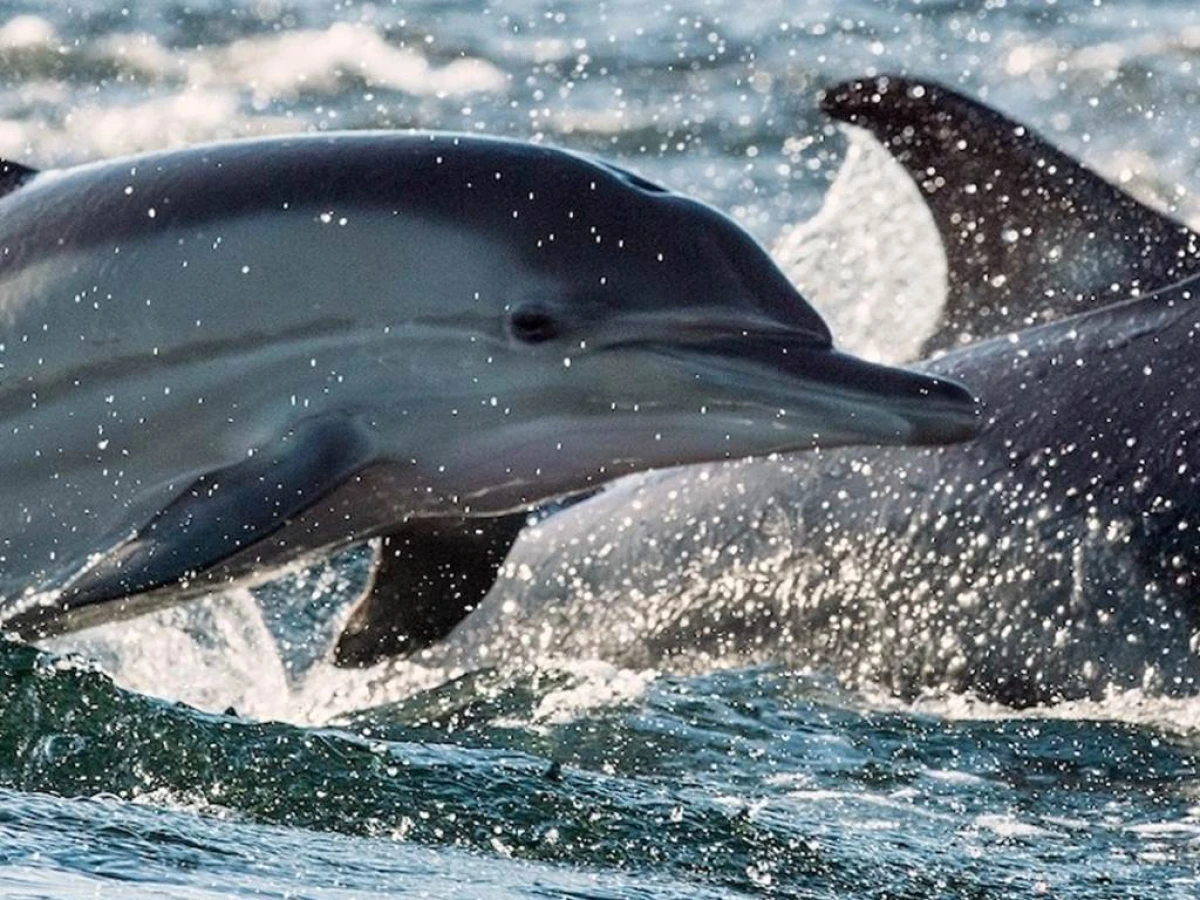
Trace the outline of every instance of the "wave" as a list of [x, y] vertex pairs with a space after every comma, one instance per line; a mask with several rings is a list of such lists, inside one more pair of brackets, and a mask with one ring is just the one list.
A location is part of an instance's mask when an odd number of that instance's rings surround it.
[[[306, 130], [315, 124], [288, 111], [299, 100], [342, 106], [348, 93], [444, 100], [507, 92], [508, 76], [490, 61], [451, 50], [437, 59], [425, 47], [397, 43], [369, 25], [339, 22], [324, 28], [260, 34], [195, 48], [171, 47], [149, 32], [111, 33], [76, 42], [62, 38], [48, 19], [25, 14], [0, 25], [0, 61], [13, 85], [0, 101], [0, 156], [63, 164], [214, 139]], [[336, 127], [359, 127], [370, 122], [340, 120], [336, 107], [326, 110], [321, 124]]]

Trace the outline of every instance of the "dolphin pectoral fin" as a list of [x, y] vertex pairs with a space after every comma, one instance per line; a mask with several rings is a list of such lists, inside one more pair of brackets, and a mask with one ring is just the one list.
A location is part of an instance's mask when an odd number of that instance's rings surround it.
[[372, 581], [352, 611], [333, 651], [335, 664], [345, 667], [367, 666], [388, 657], [410, 655], [444, 637], [477, 606], [491, 588], [508, 551], [529, 520], [529, 513], [524, 512], [491, 518], [417, 519], [385, 535], [377, 547]]
[[241, 462], [201, 475], [132, 535], [60, 587], [40, 593], [46, 599], [1, 617], [0, 627], [28, 638], [45, 637], [144, 613], [176, 602], [187, 594], [189, 580], [200, 579], [224, 561], [270, 535], [374, 460], [371, 438], [348, 416], [328, 416], [309, 419]]
[[821, 109], [837, 120], [869, 130], [885, 146], [921, 189], [934, 217], [947, 256], [950, 292], [939, 329], [924, 347], [926, 353], [1109, 305], [1134, 293], [1149, 294], [1200, 270], [1200, 237], [1180, 223], [1145, 206], [1053, 146], [1025, 126], [944, 86], [897, 76], [882, 76], [839, 84], [826, 90]]

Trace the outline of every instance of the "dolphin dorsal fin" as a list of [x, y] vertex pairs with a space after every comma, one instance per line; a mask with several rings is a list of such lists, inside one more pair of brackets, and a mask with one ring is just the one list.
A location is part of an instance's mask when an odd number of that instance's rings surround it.
[[19, 188], [32, 178], [38, 174], [38, 170], [11, 161], [0, 159], [0, 197], [6, 196]]
[[997, 335], [1157, 290], [1200, 270], [1200, 238], [1184, 225], [1143, 205], [1015, 121], [944, 86], [894, 75], [842, 83], [827, 90], [821, 108], [836, 120], [868, 129], [901, 163], [920, 188], [931, 209], [947, 255], [949, 291], [940, 326], [924, 347], [927, 352]]

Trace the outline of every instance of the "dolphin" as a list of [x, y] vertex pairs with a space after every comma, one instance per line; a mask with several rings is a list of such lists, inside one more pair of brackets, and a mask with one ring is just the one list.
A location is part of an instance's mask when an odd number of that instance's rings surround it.
[[977, 430], [977, 415], [968, 392], [943, 378], [873, 365], [835, 351], [824, 323], [750, 237], [723, 214], [604, 162], [550, 147], [474, 136], [364, 132], [222, 143], [44, 172], [5, 162], [0, 185], [0, 628], [31, 639], [134, 614], [217, 588], [262, 580], [287, 567], [399, 529], [407, 535], [515, 512], [646, 468], [852, 442], [960, 440]]
[[[1200, 308], [1195, 235], [1180, 223], [1145, 208], [1020, 125], [957, 92], [931, 82], [889, 77], [845, 83], [827, 91], [823, 105], [833, 115], [876, 133], [925, 180], [958, 295], [941, 330], [953, 350], [919, 365], [921, 371], [978, 385], [985, 419], [980, 436], [966, 445], [920, 448], [861, 448], [667, 471], [627, 479], [521, 533], [491, 594], [427, 655], [459, 665], [481, 665], [536, 651], [605, 657], [630, 665], [678, 666], [765, 660], [828, 670], [849, 684], [880, 687], [908, 698], [927, 690], [971, 691], [1018, 707], [1133, 687], [1172, 695], [1194, 694], [1200, 684]], [[960, 346], [956, 330], [984, 339]], [[1021, 294], [1024, 277], [1037, 285], [1030, 297]]]

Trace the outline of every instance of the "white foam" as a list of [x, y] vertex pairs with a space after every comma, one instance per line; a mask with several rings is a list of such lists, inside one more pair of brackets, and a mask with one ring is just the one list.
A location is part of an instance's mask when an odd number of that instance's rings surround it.
[[1026, 822], [1021, 821], [1010, 815], [980, 815], [974, 821], [975, 826], [981, 829], [990, 831], [1001, 837], [1039, 837], [1051, 834], [1047, 830]]
[[414, 49], [389, 45], [375, 30], [359, 24], [337, 23], [327, 29], [292, 31], [276, 35], [241, 39], [213, 54], [205, 54], [203, 66], [198, 63], [189, 69], [189, 82], [195, 86], [209, 83], [247, 88], [259, 103], [316, 91], [330, 94], [341, 91], [347, 76], [357, 77], [373, 87], [402, 91], [418, 96], [459, 96], [473, 93], [504, 91], [507, 81], [503, 72], [486, 60], [462, 58], [438, 67]]
[[341, 669], [328, 662], [320, 662], [305, 672], [303, 679], [292, 686], [291, 692], [277, 703], [272, 717], [303, 725], [320, 725], [363, 710], [397, 703], [424, 691], [433, 689], [464, 674], [462, 670], [406, 660], [392, 660], [364, 669]]
[[1160, 59], [1175, 56], [1189, 57], [1200, 49], [1200, 26], [1193, 25], [1116, 42], [1104, 41], [1091, 44], [1061, 44], [1051, 39], [1016, 42], [1003, 59], [1005, 73], [1014, 78], [1060, 79], [1064, 73], [1085, 74], [1109, 83], [1119, 80], [1122, 68], [1139, 59]]
[[[318, 123], [293, 110], [275, 115], [272, 105], [311, 96], [337, 98], [360, 83], [368, 90], [399, 91], [416, 97], [449, 98], [507, 91], [507, 75], [487, 60], [464, 55], [437, 65], [421, 47], [394, 46], [377, 30], [365, 24], [339, 22], [324, 29], [295, 30], [238, 39], [227, 44], [185, 49], [164, 46], [156, 36], [143, 32], [115, 33], [64, 49], [62, 61], [38, 63], [46, 54], [58, 54], [62, 40], [48, 20], [35, 16], [17, 16], [0, 26], [0, 50], [28, 59], [37, 74], [7, 90], [15, 116], [0, 119], [0, 155], [44, 167], [227, 138], [307, 130]], [[119, 93], [77, 89], [71, 71], [114, 67], [129, 87]], [[66, 112], [62, 117], [28, 116], [28, 108], [49, 105]], [[327, 109], [319, 124], [327, 124], [332, 113]]]
[[988, 779], [959, 770], [926, 769], [924, 774], [932, 780], [946, 784], [963, 787], [983, 787], [988, 785]]
[[574, 720], [583, 714], [597, 709], [623, 706], [640, 699], [658, 674], [655, 670], [629, 670], [598, 661], [585, 662], [550, 659], [543, 661], [539, 668], [561, 669], [582, 680], [564, 689], [549, 692], [540, 701], [532, 719], [538, 724], [561, 724]]
[[153, 35], [142, 33], [112, 35], [94, 43], [91, 52], [106, 55], [151, 78], [182, 80], [184, 90], [233, 88], [249, 94], [257, 104], [292, 99], [303, 94], [337, 94], [345, 89], [348, 77], [360, 80], [370, 87], [401, 91], [418, 96], [464, 96], [475, 93], [504, 91], [508, 83], [504, 72], [486, 60], [464, 56], [437, 67], [416, 48], [392, 46], [379, 32], [363, 24], [338, 22], [325, 29], [296, 30], [237, 39], [228, 45], [181, 51], [164, 47]]
[[254, 718], [276, 718], [290, 694], [288, 679], [272, 637], [264, 623], [255, 598], [247, 591], [239, 590], [127, 622], [113, 623], [49, 642], [50, 649], [77, 652], [92, 659], [122, 687], [164, 699], [181, 701], [203, 710], [216, 712], [232, 707]]
[[30, 14], [17, 15], [0, 26], [0, 49], [21, 49], [54, 47], [58, 42], [58, 36], [53, 26], [46, 19]]
[[[156, 787], [148, 790], [135, 790], [126, 801], [136, 806], [145, 806], [153, 808], [166, 808], [182, 812], [197, 813], [211, 819], [218, 819], [224, 821], [236, 821], [243, 817], [232, 808], [215, 803], [200, 790], [181, 791], [166, 787]], [[91, 802], [105, 802], [93, 798]]]
[[186, 79], [188, 64], [197, 54], [193, 52], [174, 51], [165, 47], [151, 34], [144, 32], [120, 32], [97, 39], [89, 48], [93, 54], [120, 62], [124, 68], [135, 72], [148, 79], [182, 81]]
[[[123, 107], [101, 106], [79, 107], [70, 114], [63, 128], [40, 132], [36, 137], [39, 157], [60, 159], [73, 157], [80, 152], [80, 135], [86, 135], [89, 156], [110, 157], [153, 149], [182, 146], [199, 142], [273, 132], [295, 131], [295, 124], [283, 119], [258, 118], [252, 124], [240, 117], [238, 97], [233, 92], [217, 90], [190, 90], [182, 93], [166, 95]], [[7, 143], [27, 142], [29, 135], [20, 131], [0, 131], [0, 154], [19, 151]]]
[[946, 694], [933, 691], [912, 703], [902, 702], [879, 692], [869, 695], [872, 705], [932, 715], [951, 720], [978, 721], [1016, 719], [1050, 719], [1072, 721], [1120, 722], [1188, 735], [1196, 734], [1200, 720], [1200, 697], [1166, 697], [1138, 689], [1122, 690], [1112, 689], [1101, 699], [1063, 701], [1024, 709], [1016, 709], [969, 694]]
[[783, 233], [772, 249], [772, 256], [828, 321], [838, 344], [851, 351], [881, 362], [902, 362], [917, 358], [923, 341], [935, 330], [947, 297], [947, 267], [936, 225], [915, 184], [881, 144], [865, 130], [847, 126], [848, 145], [846, 157], [816, 217]]

